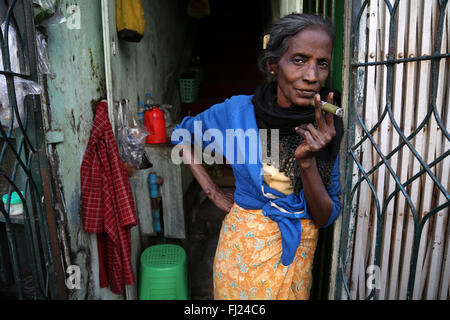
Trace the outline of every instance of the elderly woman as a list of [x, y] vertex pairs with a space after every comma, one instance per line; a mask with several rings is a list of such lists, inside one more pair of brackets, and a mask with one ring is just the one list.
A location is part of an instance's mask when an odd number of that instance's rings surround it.
[[[203, 135], [209, 129], [223, 134], [223, 139], [216, 139], [217, 152], [225, 155], [234, 172], [236, 189], [233, 195], [227, 194], [217, 187], [201, 165], [191, 161], [193, 153], [191, 147], [184, 147], [183, 157], [209, 198], [220, 208], [228, 213], [223, 222], [214, 262], [214, 299], [308, 299], [312, 280], [312, 264], [320, 227], [327, 227], [335, 221], [341, 209], [338, 163], [339, 146], [343, 133], [342, 120], [321, 109], [320, 91], [329, 74], [332, 56], [333, 32], [331, 24], [316, 15], [292, 14], [282, 18], [273, 25], [265, 39], [264, 47], [259, 60], [260, 67], [267, 76], [268, 82], [260, 87], [250, 96], [234, 96], [224, 102], [215, 105], [195, 117], [186, 117], [174, 129], [183, 129], [198, 140], [199, 129]], [[270, 137], [280, 136], [275, 145], [268, 143], [269, 161], [261, 160], [262, 135], [257, 135], [258, 161], [249, 161], [255, 149], [255, 143], [235, 142], [225, 138], [229, 129], [241, 129], [245, 132], [267, 129]], [[180, 139], [175, 130], [171, 142], [178, 145]], [[236, 154], [246, 155], [244, 163], [236, 161]], [[205, 149], [207, 139], [194, 142]], [[325, 99], [332, 104], [334, 98], [331, 92]]]

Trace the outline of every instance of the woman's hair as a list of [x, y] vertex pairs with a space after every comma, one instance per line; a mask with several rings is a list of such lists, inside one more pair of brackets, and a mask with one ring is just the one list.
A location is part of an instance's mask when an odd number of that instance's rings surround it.
[[288, 43], [289, 39], [308, 27], [315, 26], [321, 26], [328, 34], [334, 43], [334, 29], [329, 19], [325, 19], [320, 16], [309, 14], [301, 14], [293, 13], [283, 17], [274, 23], [265, 34], [270, 36], [270, 38], [265, 49], [263, 49], [258, 59], [258, 66], [269, 82], [273, 81], [277, 78], [269, 73], [266, 60], [271, 59], [273, 63], [278, 63], [278, 62], [286, 51], [288, 47]]

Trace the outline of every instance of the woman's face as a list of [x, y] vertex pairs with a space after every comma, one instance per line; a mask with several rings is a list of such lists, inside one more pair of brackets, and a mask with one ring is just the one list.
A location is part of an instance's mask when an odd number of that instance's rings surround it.
[[326, 31], [321, 26], [310, 26], [300, 32], [288, 40], [288, 48], [277, 64], [269, 64], [269, 70], [276, 71], [278, 85], [277, 96], [279, 106], [288, 107], [295, 105], [300, 106], [309, 106], [316, 93], [319, 93], [321, 86], [326, 80], [328, 76], [330, 68], [332, 55], [332, 40]]

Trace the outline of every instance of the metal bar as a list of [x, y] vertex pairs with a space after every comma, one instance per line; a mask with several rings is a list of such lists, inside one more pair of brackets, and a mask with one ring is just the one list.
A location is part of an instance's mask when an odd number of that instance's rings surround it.
[[[447, 190], [441, 184], [434, 174], [428, 169], [426, 163], [411, 143], [408, 138], [406, 138], [396, 122], [392, 114], [392, 110], [388, 110], [390, 109], [387, 104], [384, 112], [380, 119], [384, 119], [386, 112], [388, 113], [392, 122], [394, 127], [403, 140], [399, 146], [395, 149], [397, 150], [405, 144], [407, 145], [416, 158], [425, 169], [431, 178], [436, 184], [441, 191]], [[362, 120], [359, 116], [361, 126], [366, 130], [366, 134], [356, 145], [350, 148], [353, 150], [360, 146], [366, 139], [372, 140], [371, 135], [375, 130], [379, 124], [381, 124], [382, 120], [379, 120], [375, 126], [369, 131], [364, 125]], [[428, 112], [428, 113], [422, 122], [410, 136], [411, 137], [415, 136], [425, 126], [432, 114], [432, 108]], [[383, 160], [380, 165], [384, 163], [384, 160]], [[444, 132], [443, 126], [442, 128], [443, 132]], [[393, 152], [390, 153], [393, 154]]]
[[[38, 234], [36, 225], [37, 215], [34, 207], [35, 203], [33, 195], [33, 189], [29, 182], [32, 181], [31, 176], [26, 176], [25, 188], [27, 197], [23, 199], [23, 203], [28, 203], [24, 207], [25, 219], [26, 217], [25, 224], [28, 230], [30, 240], [27, 244], [34, 255], [32, 255], [34, 262], [33, 266], [35, 274], [34, 280], [36, 284], [35, 288], [40, 290], [42, 295], [45, 296], [45, 292], [43, 284], [43, 273], [40, 249], [41, 248], [45, 255], [45, 246], [41, 246], [41, 242], [39, 242]], [[30, 167], [33, 155], [30, 155], [28, 159], [28, 164]], [[39, 228], [40, 231], [39, 234], [45, 233], [44, 228]], [[43, 261], [47, 261], [45, 257]]]
[[9, 215], [5, 212], [2, 207], [0, 210], [5, 218], [7, 238], [8, 242], [9, 251], [11, 256], [11, 260], [13, 272], [14, 279], [17, 290], [16, 295], [19, 300], [24, 300], [24, 294], [23, 281], [21, 275], [21, 269], [19, 261], [17, 246], [17, 241]]
[[361, 63], [355, 62], [350, 65], [353, 67], [364, 67], [371, 66], [388, 65], [392, 65], [400, 63], [414, 62], [418, 61], [431, 60], [441, 59], [450, 57], [450, 53], [436, 53], [436, 54], [420, 56], [419, 57], [415, 57], [399, 59], [389, 59], [382, 61], [371, 62], [367, 62]]
[[[338, 275], [336, 278], [336, 282], [335, 299], [341, 299], [342, 287], [343, 285], [349, 299], [353, 299], [347, 284], [346, 275], [347, 260], [344, 255], [348, 252], [348, 247], [350, 241], [344, 241], [349, 235], [349, 230], [351, 218], [355, 211], [352, 207], [352, 200], [351, 193], [347, 190], [351, 189], [353, 173], [353, 162], [346, 159], [345, 162], [345, 166], [344, 187], [347, 191], [344, 193], [343, 200], [342, 226], [339, 246], [338, 269]], [[356, 125], [355, 116], [356, 113], [354, 101], [355, 97], [353, 93], [355, 84], [355, 79], [356, 73], [350, 72], [351, 81], [349, 81], [349, 102], [348, 107], [350, 112], [346, 113], [347, 119], [347, 129], [345, 141], [347, 150], [349, 146], [354, 145]], [[353, 15], [356, 10], [361, 4], [360, 0], [350, 0], [349, 6], [352, 10], [351, 18], [349, 19], [351, 25], [358, 18]], [[356, 56], [358, 54], [357, 49], [359, 45], [359, 38], [356, 36], [350, 36], [350, 51], [356, 52]], [[355, 26], [353, 29], [352, 35], [359, 32]], [[359, 17], [362, 15], [363, 9], [359, 9], [360, 14]], [[369, 0], [365, 0], [366, 5]], [[350, 53], [349, 58], [352, 56]]]
[[[40, 220], [38, 220], [43, 248], [46, 270], [45, 298], [65, 298], [65, 270], [63, 269], [59, 260], [54, 258], [60, 254], [56, 233], [54, 218], [51, 205], [48, 209], [45, 203], [40, 200], [52, 195], [49, 193], [44, 193], [44, 186], [53, 184], [47, 174], [41, 170], [48, 170], [47, 164], [48, 160], [45, 150], [45, 139], [44, 135], [41, 104], [40, 100], [36, 96], [32, 96], [32, 102], [33, 112], [30, 112], [32, 128], [30, 128], [30, 135], [33, 140], [32, 166], [31, 175], [29, 181], [32, 187], [32, 203]], [[36, 58], [30, 59], [35, 56], [36, 48], [36, 35], [34, 23], [34, 13], [32, 3], [28, 1], [24, 9], [25, 13], [25, 20], [27, 24], [27, 38], [29, 63], [30, 74], [33, 80], [37, 82], [39, 78], [37, 62]], [[52, 229], [49, 225], [50, 220], [52, 224]]]
[[[403, 141], [399, 143], [397, 147], [394, 148], [391, 152], [386, 155], [386, 159], [389, 159], [406, 144], [406, 140], [410, 141], [418, 132], [417, 128], [413, 133], [407, 137], [401, 136], [403, 140]], [[373, 168], [368, 171], [368, 175], [372, 174], [375, 171], [385, 162], [381, 161], [374, 165]], [[356, 145], [351, 148], [354, 152], [354, 150], [361, 145], [361, 141]], [[424, 122], [418, 127], [422, 128], [425, 126], [426, 122]], [[363, 137], [364, 140], [368, 139], [367, 137]], [[372, 130], [368, 132], [372, 134]], [[401, 132], [400, 135], [403, 135], [403, 132]]]
[[[38, 82], [39, 78], [35, 53], [34, 17], [31, 1], [21, 1], [22, 6], [16, 6], [19, 2], [15, 0], [10, 3], [4, 1], [8, 6], [5, 23], [5, 27], [0, 34], [0, 47], [3, 59], [3, 68], [0, 72], [5, 77], [11, 114], [10, 125], [7, 131], [0, 125], [0, 136], [5, 140], [0, 155], [0, 167], [5, 162], [8, 147], [15, 158], [11, 174], [0, 168], [0, 173], [9, 184], [9, 196], [13, 191], [17, 192], [23, 203], [23, 223], [27, 240], [26, 245], [35, 288], [34, 299], [56, 297], [58, 292], [56, 274], [54, 265], [52, 241], [50, 238], [47, 217], [44, 212], [41, 201], [42, 188], [40, 160], [44, 161], [37, 147], [43, 146], [42, 117], [37, 99], [25, 99], [23, 105], [23, 118], [20, 118], [16, 94], [15, 77]], [[18, 299], [25, 299], [23, 281], [19, 261], [19, 253], [13, 229], [14, 225], [9, 216], [10, 206], [9, 200], [5, 208], [0, 206], [6, 225], [7, 235]], [[10, 42], [9, 35], [10, 24], [15, 30], [19, 56], [20, 71], [11, 70]], [[24, 12], [24, 21], [19, 26], [13, 13], [14, 7]], [[18, 124], [18, 128], [14, 129], [14, 124]], [[29, 75], [22, 73], [29, 71]], [[26, 37], [21, 37], [23, 32]]]
[[[419, 246], [421, 238], [422, 231], [424, 227], [425, 223], [431, 215], [429, 214], [423, 217], [421, 223], [415, 231], [414, 238], [413, 252], [412, 256], [411, 271], [409, 277], [407, 295], [407, 299], [410, 300], [413, 298], [413, 291], [415, 283], [415, 278], [418, 255]], [[434, 112], [436, 108], [437, 81], [439, 74], [439, 67], [437, 70], [436, 67], [437, 67], [436, 60], [432, 60], [432, 79], [431, 83], [432, 87], [431, 99], [433, 100], [429, 112], [432, 112], [436, 115], [437, 112]], [[443, 24], [442, 24], [445, 11], [441, 9], [439, 19], [440, 19], [438, 35], [435, 46], [435, 51], [439, 52], [441, 47], [442, 39], [442, 30]], [[440, 3], [440, 8], [445, 7], [447, 3], [447, 0]], [[438, 182], [437, 185], [445, 195], [445, 190]], [[450, 201], [450, 197], [448, 193], [446, 194], [448, 201]], [[430, 178], [435, 178], [432, 174]], [[426, 171], [429, 173], [429, 170]]]
[[[3, 60], [3, 65], [6, 72], [12, 72], [11, 67], [9, 49], [9, 21], [11, 17], [13, 9], [17, 2], [17, 0], [14, 0], [8, 10], [5, 21], [4, 37], [0, 31], [0, 44], [2, 52]], [[3, 136], [10, 137], [13, 129], [14, 119], [14, 115], [18, 116], [17, 117], [17, 122], [22, 132], [25, 132], [22, 122], [20, 118], [17, 106], [17, 101], [14, 81], [13, 78], [6, 75], [6, 80], [8, 93], [8, 97], [10, 106], [14, 112], [11, 112], [11, 117], [9, 129], [7, 135], [3, 135], [3, 127], [1, 131]], [[30, 147], [33, 152], [36, 152], [31, 144], [27, 135], [25, 135], [25, 138]], [[20, 33], [20, 31], [16, 29], [16, 33]]]
[[[392, 59], [395, 54], [395, 44], [397, 39], [396, 16], [398, 12], [399, 0], [396, 0], [392, 9], [390, 0], [385, 0], [385, 2], [388, 7], [390, 15], [389, 28], [388, 51], [388, 59]], [[387, 202], [384, 202], [382, 212], [377, 218], [377, 229], [375, 241], [374, 265], [381, 266], [381, 248], [382, 250], [381, 242], [383, 239], [383, 232], [387, 206]], [[386, 95], [386, 108], [391, 117], [391, 121], [395, 120], [392, 115], [393, 96], [394, 78], [394, 65], [387, 65], [387, 72]], [[393, 177], [396, 184], [400, 183], [399, 177], [392, 171], [390, 172]], [[374, 299], [377, 299], [377, 293], [375, 289], [372, 291]], [[384, 184], [380, 191], [381, 195], [383, 199]], [[379, 180], [384, 180], [383, 175]], [[388, 134], [387, 131], [381, 134]]]
[[[22, 74], [9, 71], [4, 71], [0, 70], [0, 75], [3, 75], [7, 76], [23, 78], [23, 79], [30, 80], [31, 78], [31, 76]], [[1, 43], [1, 39], [0, 41]]]
[[[365, 126], [360, 116], [358, 114], [358, 119], [363, 129], [371, 143], [374, 148], [379, 155], [382, 159], [382, 161], [386, 166], [390, 173], [393, 177], [397, 185], [401, 188], [402, 192], [405, 196], [405, 197], [409, 198], [407, 191], [401, 186], [401, 181], [400, 183], [399, 179], [390, 165], [385, 156], [381, 151], [378, 146], [369, 133], [368, 129]], [[411, 201], [408, 201], [408, 202], [412, 209], [414, 206]], [[358, 162], [355, 157], [354, 159], [357, 165], [359, 165], [359, 162]], [[413, 212], [416, 216], [417, 214], [415, 208]], [[429, 170], [428, 168], [427, 173]]]
[[[13, 10], [17, 2], [17, 0], [13, 0], [13, 1], [9, 8], [8, 9], [5, 20], [4, 41], [2, 45], [3, 62], [6, 71], [11, 71], [10, 58], [10, 56], [8, 46], [9, 40], [8, 42], [9, 36], [9, 21], [13, 12]], [[0, 37], [0, 41], [2, 41], [4, 39]]]
[[[450, 155], [449, 149], [428, 164], [421, 156], [421, 150], [416, 150], [410, 141], [424, 129], [430, 119], [435, 118], [446, 140], [450, 140], [448, 130], [443, 123], [438, 111], [436, 103], [439, 77], [439, 61], [450, 57], [450, 53], [440, 53], [442, 39], [444, 18], [448, 0], [439, 1], [439, 21], [434, 53], [430, 55], [400, 59], [393, 59], [396, 42], [397, 29], [396, 22], [400, 0], [396, 0], [392, 5], [390, 0], [384, 0], [387, 9], [391, 15], [389, 23], [389, 44], [387, 61], [354, 62], [349, 65], [351, 78], [348, 97], [349, 105], [348, 125], [347, 134], [354, 138], [356, 116], [364, 134], [356, 143], [347, 143], [348, 156], [353, 160], [346, 162], [346, 184], [343, 209], [343, 223], [341, 231], [341, 241], [339, 247], [339, 269], [336, 286], [335, 297], [340, 298], [342, 284], [349, 298], [352, 299], [345, 277], [347, 261], [344, 255], [348, 248], [348, 244], [352, 239], [352, 234], [348, 232], [349, 222], [354, 211], [352, 201], [360, 185], [364, 180], [368, 183], [371, 193], [375, 195], [375, 204], [378, 217], [375, 244], [375, 264], [379, 264], [380, 260], [382, 234], [388, 205], [400, 191], [404, 195], [413, 214], [414, 220], [414, 236], [413, 253], [411, 259], [411, 271], [409, 275], [407, 299], [411, 299], [415, 276], [420, 238], [428, 220], [438, 212], [450, 206], [450, 196], [448, 191], [434, 174], [431, 169]], [[407, 136], [403, 133], [393, 114], [394, 66], [400, 63], [417, 62], [430, 60], [432, 64], [432, 79], [430, 102], [427, 113], [412, 133]], [[371, 128], [367, 128], [363, 120], [355, 110], [356, 94], [359, 67], [387, 66], [386, 104], [383, 113], [375, 125]], [[405, 188], [425, 174], [432, 180], [437, 188], [445, 197], [448, 201], [432, 209], [420, 219], [408, 193]], [[388, 160], [406, 145], [410, 149], [415, 159], [420, 163], [421, 169], [406, 181], [402, 183], [391, 166]], [[372, 136], [385, 119], [388, 114], [390, 122], [402, 141], [385, 156]], [[375, 189], [369, 178], [384, 163], [396, 185], [395, 189], [388, 195], [382, 206], [381, 211]], [[368, 0], [362, 2], [353, 2], [352, 36], [350, 46], [354, 52], [353, 56], [358, 58], [361, 18], [368, 4]], [[367, 170], [359, 163], [356, 152], [368, 138], [372, 147], [382, 159]], [[354, 164], [362, 175], [356, 182], [352, 181]], [[377, 299], [376, 290], [371, 290], [365, 299]], [[347, 137], [346, 142], [352, 139]]]
[[[431, 93], [432, 101], [431, 108], [433, 109], [433, 113], [436, 120], [439, 126], [443, 131], [442, 131], [447, 139], [450, 140], [450, 135], [440, 117], [436, 109], [436, 102], [438, 87], [438, 82], [440, 70], [439, 64], [437, 60], [432, 60], [432, 73], [433, 77], [432, 82], [432, 95]], [[437, 36], [434, 53], [436, 55], [440, 54], [442, 43], [443, 30], [444, 26], [445, 18], [446, 8], [448, 4], [448, 0], [443, 0], [441, 4], [439, 1], [439, 7], [440, 11], [439, 16], [438, 29]], [[447, 54], [450, 56], [450, 53]]]
[[[421, 170], [402, 184], [401, 185], [404, 190], [405, 188], [417, 179], [421, 177], [426, 171], [425, 169], [421, 169]], [[436, 165], [441, 161], [450, 155], [450, 150], [447, 150], [447, 151], [437, 158], [427, 166], [430, 168], [432, 168]], [[360, 183], [364, 181], [363, 177], [357, 181], [353, 187], [352, 192], [356, 192]], [[401, 189], [402, 188], [396, 187], [396, 189], [389, 195], [387, 199], [391, 199], [391, 197], [396, 196]], [[373, 168], [367, 172], [367, 175], [373, 174], [375, 166], [374, 168]], [[385, 162], [381, 161], [376, 165], [380, 165], [384, 163]], [[448, 198], [448, 192], [445, 192], [445, 194]], [[409, 198], [409, 193], [408, 196]]]

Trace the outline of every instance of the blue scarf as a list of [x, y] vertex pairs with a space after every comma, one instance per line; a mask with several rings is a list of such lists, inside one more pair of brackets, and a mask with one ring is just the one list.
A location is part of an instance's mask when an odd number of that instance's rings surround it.
[[264, 215], [277, 223], [280, 230], [282, 242], [282, 250], [281, 263], [285, 266], [291, 265], [298, 247], [301, 241], [301, 234], [302, 230], [301, 225], [301, 219], [311, 219], [306, 209], [306, 203], [304, 200], [304, 194], [301, 194], [300, 197], [295, 194], [291, 194], [287, 196], [263, 183], [262, 188], [263, 195], [270, 200], [263, 206], [262, 211]]

